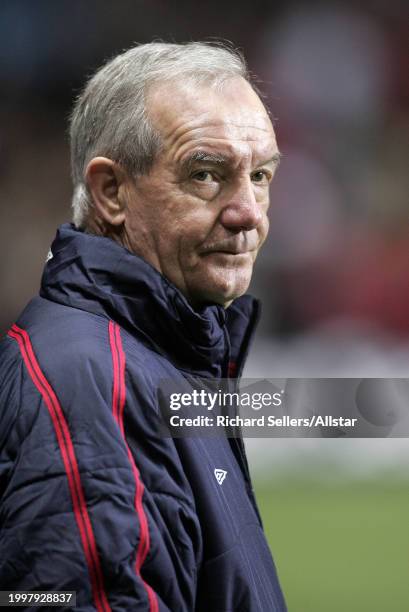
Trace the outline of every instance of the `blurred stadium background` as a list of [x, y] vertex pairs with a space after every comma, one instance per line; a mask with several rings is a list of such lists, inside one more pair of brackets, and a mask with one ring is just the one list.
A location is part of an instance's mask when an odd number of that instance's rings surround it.
[[[0, 267], [1, 291], [0, 330], [4, 332], [38, 288], [42, 267], [57, 225], [70, 219], [70, 180], [66, 121], [74, 97], [88, 75], [109, 57], [136, 42], [147, 42], [155, 38], [179, 41], [224, 37], [243, 49], [252, 71], [259, 76], [274, 118], [283, 160], [272, 191], [270, 239], [260, 257], [252, 292], [263, 300], [263, 319], [246, 373], [246, 377], [361, 376], [407, 377], [409, 370], [409, 4], [398, 0], [303, 2], [261, 0], [205, 3], [134, 0], [69, 0], [3, 0], [0, 8], [1, 112], [0, 155], [1, 214]], [[409, 442], [405, 440], [297, 440], [247, 440], [266, 530], [271, 542], [291, 612], [403, 612], [409, 610]]]

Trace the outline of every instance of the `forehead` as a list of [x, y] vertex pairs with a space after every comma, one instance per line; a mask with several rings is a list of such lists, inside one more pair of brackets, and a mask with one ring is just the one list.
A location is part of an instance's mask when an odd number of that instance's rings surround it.
[[178, 162], [197, 149], [220, 153], [227, 157], [240, 159], [269, 158], [275, 155], [278, 151], [273, 127], [269, 117], [260, 99], [248, 83], [243, 78], [234, 78], [225, 82], [220, 90], [208, 85], [195, 86], [191, 83], [180, 84], [170, 83], [158, 86], [149, 93], [147, 107], [153, 125], [159, 132], [163, 142], [162, 151]]

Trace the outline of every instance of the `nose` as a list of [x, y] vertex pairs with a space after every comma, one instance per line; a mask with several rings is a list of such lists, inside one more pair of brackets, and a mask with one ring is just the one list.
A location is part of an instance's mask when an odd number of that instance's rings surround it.
[[220, 220], [226, 229], [233, 231], [249, 231], [258, 227], [262, 220], [263, 214], [259, 204], [256, 199], [251, 179], [246, 177], [240, 181], [240, 183], [234, 186], [221, 213]]

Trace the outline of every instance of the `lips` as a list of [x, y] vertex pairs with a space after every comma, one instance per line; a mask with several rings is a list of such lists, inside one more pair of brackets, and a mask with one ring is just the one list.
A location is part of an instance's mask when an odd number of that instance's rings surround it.
[[256, 250], [257, 250], [259, 241], [257, 235], [253, 236], [241, 234], [243, 235], [228, 238], [205, 246], [201, 250], [201, 254], [205, 255], [213, 253], [222, 253], [230, 255], [240, 255], [247, 254]]
[[248, 254], [253, 251], [247, 250], [232, 250], [218, 249], [214, 249], [216, 250], [208, 251], [205, 253], [206, 255], [213, 254], [217, 254], [236, 255], [241, 255]]

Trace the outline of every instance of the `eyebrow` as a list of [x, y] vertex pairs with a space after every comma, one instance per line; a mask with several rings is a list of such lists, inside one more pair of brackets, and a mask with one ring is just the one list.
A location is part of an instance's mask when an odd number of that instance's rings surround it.
[[282, 158], [282, 155], [279, 151], [273, 155], [270, 159], [266, 161], [259, 165], [264, 165], [272, 162], [277, 166], [278, 166]]
[[205, 162], [219, 165], [227, 163], [229, 160], [229, 158], [219, 154], [210, 153], [202, 150], [199, 150], [194, 152], [182, 162], [183, 166], [189, 169], [197, 162]]
[[[219, 165], [225, 164], [229, 162], [231, 158], [220, 154], [211, 153], [203, 150], [199, 150], [194, 152], [189, 156], [183, 160], [182, 165], [189, 169], [197, 162], [205, 162], [214, 164]], [[261, 166], [271, 163], [273, 163], [278, 166], [282, 157], [282, 153], [277, 152], [269, 159], [258, 165]]]

